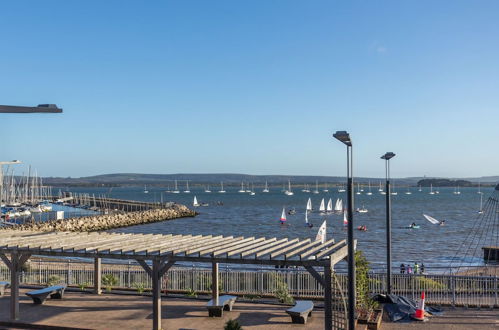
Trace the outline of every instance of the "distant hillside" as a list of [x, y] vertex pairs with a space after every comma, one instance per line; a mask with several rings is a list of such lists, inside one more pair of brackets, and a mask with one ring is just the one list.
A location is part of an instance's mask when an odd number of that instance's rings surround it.
[[477, 184], [471, 182], [466, 180], [461, 180], [439, 179], [424, 179], [419, 181], [418, 180], [418, 185], [422, 186], [423, 187], [431, 187], [429, 186], [438, 187], [468, 187], [477, 186]]

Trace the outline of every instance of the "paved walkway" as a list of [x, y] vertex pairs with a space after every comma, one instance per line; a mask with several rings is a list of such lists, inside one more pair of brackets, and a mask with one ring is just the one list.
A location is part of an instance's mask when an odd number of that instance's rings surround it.
[[[44, 325], [93, 329], [152, 329], [152, 301], [150, 297], [131, 295], [124, 295], [104, 294], [100, 296], [82, 293], [66, 292], [63, 300], [48, 299], [44, 305], [33, 305], [31, 299], [23, 294], [28, 290], [21, 290], [20, 313], [21, 317], [20, 322]], [[163, 318], [162, 325], [164, 329], [222, 329], [226, 321], [230, 319], [237, 319], [244, 329], [304, 329], [304, 325], [292, 324], [291, 319], [285, 312], [286, 307], [278, 305], [259, 304], [236, 302], [232, 312], [224, 312], [223, 318], [210, 318], [205, 307], [206, 301], [180, 298], [163, 298], [162, 311]], [[316, 311], [308, 321], [305, 329], [323, 329], [323, 311]], [[9, 321], [9, 296], [0, 297], [0, 321]]]

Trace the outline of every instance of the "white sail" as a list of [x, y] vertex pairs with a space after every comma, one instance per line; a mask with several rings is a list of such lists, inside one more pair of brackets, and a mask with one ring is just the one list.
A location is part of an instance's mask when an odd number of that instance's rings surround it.
[[244, 182], [241, 182], [241, 189], [237, 192], [241, 193], [245, 193], [246, 191], [244, 187]]
[[220, 188], [219, 193], [224, 193], [227, 191], [225, 191], [223, 186], [223, 182], [221, 182], [221, 190]]
[[325, 243], [326, 239], [326, 220], [324, 220], [324, 221], [320, 227], [317, 234], [316, 239], [316, 241], [320, 240], [322, 242], [320, 243]]
[[440, 221], [432, 217], [425, 214], [423, 214], [423, 215], [427, 220], [433, 224], [440, 224]]
[[325, 202], [324, 197], [321, 201], [321, 202], [320, 206], [319, 211], [325, 211]]
[[343, 219], [343, 223], [344, 225], [348, 225], [347, 212], [348, 211], [344, 211], [343, 213], [344, 215]]
[[342, 206], [342, 200], [338, 199], [337, 200], [335, 206], [334, 211], [338, 212], [342, 211], [343, 207]]
[[306, 210], [309, 211], [313, 210], [312, 209], [312, 205], [311, 198], [309, 198], [307, 202]]
[[328, 202], [326, 210], [329, 211], [333, 211], [332, 201], [331, 197]]
[[283, 208], [280, 220], [282, 224], [283, 223], [286, 222], [287, 218], [286, 220], [286, 215], [285, 208]]
[[265, 183], [265, 187], [262, 192], [267, 193], [269, 192], [267, 180]]
[[197, 200], [196, 196], [194, 196], [193, 205], [195, 207], [200, 206], [200, 205]]
[[308, 210], [306, 210], [305, 217], [305, 221], [307, 225], [309, 224], [308, 217]]

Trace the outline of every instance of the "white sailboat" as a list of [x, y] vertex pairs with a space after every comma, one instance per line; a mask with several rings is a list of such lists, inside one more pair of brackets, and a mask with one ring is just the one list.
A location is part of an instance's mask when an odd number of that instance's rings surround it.
[[309, 193], [310, 193], [310, 191], [308, 187], [308, 184], [304, 184], [304, 189], [303, 187], [302, 192]]
[[421, 185], [419, 185], [419, 187], [418, 191], [421, 192], [422, 190]]
[[261, 191], [264, 193], [268, 193], [269, 192], [267, 180], [265, 183], [265, 188]]
[[316, 241], [321, 241], [321, 244], [325, 243], [326, 239], [326, 220], [324, 220], [324, 221], [319, 228], [318, 232], [316, 236]]
[[194, 208], [195, 207], [199, 207], [200, 205], [197, 200], [196, 196], [194, 196], [193, 203]]
[[245, 193], [246, 191], [244, 188], [244, 182], [241, 182], [241, 189], [237, 192], [241, 193]]
[[309, 198], [307, 202], [306, 209], [306, 211], [312, 211], [312, 205], [311, 198]]
[[186, 190], [184, 190], [184, 193], [190, 193], [189, 185], [189, 181], [187, 179], [186, 184]]
[[333, 210], [332, 199], [330, 198], [327, 204], [326, 211], [328, 212], [332, 212]]
[[398, 194], [395, 190], [395, 184], [393, 184], [393, 190], [391, 191], [391, 195], [398, 195]]
[[205, 193], [211, 193], [211, 191], [209, 186], [208, 184], [205, 190]]
[[480, 187], [481, 189], [481, 183], [479, 180], [478, 185], [478, 189], [477, 193], [480, 194], [482, 194]]
[[368, 183], [368, 191], [366, 195], [372, 195], [370, 181]]
[[289, 196], [295, 195], [294, 194], [291, 189], [290, 179], [289, 181], [288, 179], [288, 190], [285, 191], [285, 194]]
[[327, 186], [327, 181], [325, 184], [325, 189], [324, 187], [323, 192], [329, 192], [329, 190]]
[[286, 215], [285, 209], [283, 206], [282, 215], [281, 213], [280, 223], [282, 224], [286, 223], [287, 220]]
[[359, 195], [361, 194], [360, 188], [360, 184], [358, 183], [357, 187], [357, 191], [356, 194]]
[[249, 181], [246, 186], [246, 191], [244, 192], [251, 193], [252, 191], [250, 188], [250, 186]]
[[436, 194], [435, 193], [433, 190], [432, 184], [430, 184], [430, 190], [429, 194], [432, 195]]
[[144, 186], [144, 193], [146, 194], [150, 192], [148, 191], [146, 186]]
[[368, 211], [363, 204], [362, 208], [357, 208], [356, 212], [357, 211], [359, 213], [367, 213]]
[[173, 191], [172, 192], [172, 193], [177, 194], [181, 193], [180, 192], [178, 189], [177, 180], [175, 180], [174, 186], [175, 186]]
[[456, 195], [460, 195], [461, 193], [459, 190], [459, 186], [455, 187], [454, 195], [455, 194]]
[[308, 219], [308, 210], [306, 210], [305, 215], [305, 222], [308, 227], [312, 227], [311, 226]]
[[252, 188], [250, 192], [250, 196], [254, 196], [255, 195], [253, 183], [252, 184]]
[[382, 183], [380, 180], [379, 185], [378, 191], [381, 192], [383, 191], [382, 187]]
[[321, 203], [319, 209], [320, 212], [325, 212], [326, 210], [325, 206], [325, 202], [324, 197], [321, 201]]
[[344, 188], [343, 184], [339, 187], [338, 192], [345, 192], [346, 190]]
[[409, 190], [409, 186], [407, 186], [407, 191], [405, 193], [406, 195], [410, 195], [413, 193]]
[[342, 201], [341, 199], [337, 199], [335, 204], [334, 211], [339, 212], [341, 212], [343, 208]]
[[313, 190], [313, 194], [319, 194], [318, 185], [318, 181], [316, 181], [316, 186], [314, 192]]
[[225, 191], [223, 186], [223, 182], [221, 180], [221, 189], [217, 192], [222, 193], [226, 193], [226, 191]]
[[483, 194], [480, 194], [480, 208], [478, 212], [480, 214], [484, 213], [483, 212]]
[[428, 215], [424, 214], [423, 215], [430, 223], [435, 224], [441, 224], [442, 222]]
[[344, 209], [343, 216], [343, 225], [346, 226], [348, 225], [347, 211], [345, 210]]

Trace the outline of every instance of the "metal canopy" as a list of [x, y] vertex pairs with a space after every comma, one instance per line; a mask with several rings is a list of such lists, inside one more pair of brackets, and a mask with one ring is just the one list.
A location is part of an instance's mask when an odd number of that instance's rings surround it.
[[329, 240], [324, 243], [309, 240], [244, 237], [220, 236], [144, 234], [102, 233], [53, 232], [10, 231], [0, 232], [0, 253], [9, 254], [13, 252], [52, 256], [121, 259], [182, 261], [217, 263], [253, 264], [311, 266], [324, 266], [331, 259], [337, 262], [346, 257], [345, 240], [335, 244], [334, 240]]
[[[332, 271], [335, 264], [347, 257], [348, 247], [345, 240], [335, 243], [332, 239], [325, 242], [310, 240], [244, 237], [221, 236], [144, 234], [106, 233], [96, 232], [44, 232], [9, 230], [0, 231], [0, 257], [10, 270], [11, 278], [10, 314], [13, 321], [19, 319], [19, 287], [21, 270], [24, 263], [33, 255], [94, 258], [94, 292], [98, 295], [101, 291], [101, 258], [116, 259], [134, 259], [140, 264], [151, 278], [152, 286], [153, 316], [153, 329], [161, 329], [161, 278], [177, 261], [204, 262], [212, 264], [212, 299], [218, 299], [219, 282], [218, 263], [244, 264], [291, 265], [305, 267], [324, 289], [325, 308], [324, 328], [328, 330], [332, 329]], [[313, 267], [321, 267], [324, 271], [323, 277]]]

